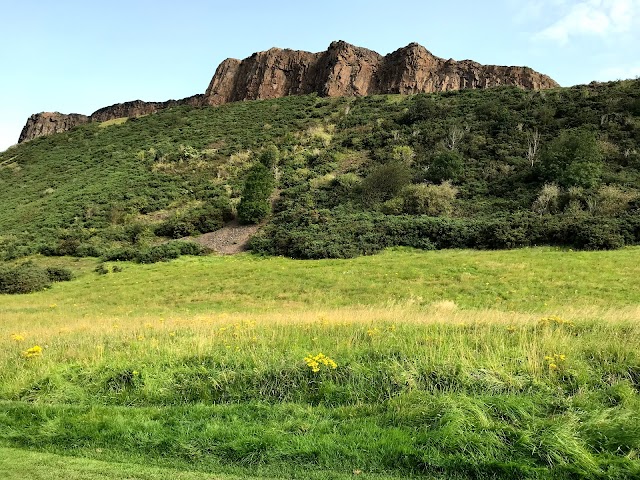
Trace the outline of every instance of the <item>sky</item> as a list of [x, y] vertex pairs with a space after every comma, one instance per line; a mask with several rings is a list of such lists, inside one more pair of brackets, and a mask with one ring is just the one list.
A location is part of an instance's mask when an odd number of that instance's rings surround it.
[[254, 52], [276, 47], [318, 52], [326, 49], [333, 40], [342, 40], [386, 54], [415, 41], [437, 56], [459, 60], [472, 59], [485, 64], [529, 66], [556, 79], [562, 86], [640, 77], [640, 0], [458, 0], [454, 2], [407, 0], [400, 2], [368, 0], [306, 2], [296, 1], [114, 0], [99, 3], [85, 0], [0, 0], [0, 152], [15, 143], [30, 114], [46, 111], [89, 114], [102, 107], [129, 100], [164, 101], [204, 92], [219, 63], [227, 57], [246, 58]]

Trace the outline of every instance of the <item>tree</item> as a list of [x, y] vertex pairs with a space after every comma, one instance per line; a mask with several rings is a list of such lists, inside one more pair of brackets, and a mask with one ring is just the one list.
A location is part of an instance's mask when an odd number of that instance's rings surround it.
[[412, 174], [410, 167], [404, 162], [393, 160], [386, 164], [378, 166], [363, 180], [361, 190], [364, 202], [371, 205], [379, 202], [383, 202], [392, 198], [398, 194], [402, 189], [406, 185], [411, 182]]
[[257, 162], [250, 170], [246, 179], [241, 201], [238, 207], [238, 218], [241, 223], [250, 224], [258, 223], [269, 215], [271, 208], [269, 199], [274, 187], [274, 181], [272, 173], [263, 163]]
[[540, 146], [540, 142], [541, 136], [537, 128], [533, 130], [535, 131], [527, 133], [528, 147], [527, 157], [532, 167], [534, 166]]
[[462, 155], [456, 151], [452, 150], [448, 150], [437, 153], [432, 159], [427, 170], [427, 177], [436, 184], [448, 180], [455, 182], [463, 172], [464, 164]]
[[576, 186], [586, 188], [593, 188], [598, 186], [602, 173], [602, 155], [595, 134], [585, 129], [565, 130], [547, 146], [541, 159], [541, 165], [543, 176], [550, 181], [558, 183], [561, 187], [569, 187]]

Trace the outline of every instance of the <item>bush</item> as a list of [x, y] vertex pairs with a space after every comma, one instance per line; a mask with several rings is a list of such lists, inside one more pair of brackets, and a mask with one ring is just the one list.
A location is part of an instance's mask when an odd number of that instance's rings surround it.
[[74, 274], [70, 269], [63, 267], [46, 267], [46, 273], [48, 277], [51, 282], [59, 282], [70, 281], [74, 278]]
[[107, 266], [105, 266], [102, 262], [95, 267], [94, 272], [100, 275], [105, 275], [109, 273], [109, 270]]
[[183, 214], [174, 216], [157, 226], [154, 232], [156, 236], [161, 236], [176, 239], [187, 237], [200, 233], [206, 233], [218, 230], [224, 226], [225, 222], [233, 219], [233, 214], [228, 199], [221, 198], [216, 201], [191, 210]]
[[552, 141], [544, 151], [541, 160], [541, 165], [544, 177], [564, 187], [576, 186], [586, 188], [593, 188], [599, 184], [602, 173], [602, 155], [595, 134], [585, 129], [563, 130], [558, 137]]
[[160, 245], [147, 248], [138, 252], [133, 260], [138, 263], [146, 264], [175, 259], [182, 255], [203, 255], [207, 251], [202, 247], [194, 242], [176, 241]]
[[446, 181], [439, 185], [429, 185], [425, 184], [411, 185], [404, 188], [401, 194], [403, 200], [405, 213], [420, 215], [439, 216], [450, 216], [454, 211], [453, 203], [458, 193], [458, 189], [452, 186], [450, 182]]
[[9, 294], [18, 294], [29, 293], [43, 290], [47, 288], [52, 284], [46, 270], [30, 262], [16, 266], [0, 266], [0, 293]]
[[462, 155], [456, 151], [448, 150], [436, 154], [432, 159], [427, 170], [427, 178], [435, 183], [440, 183], [448, 180], [453, 182], [457, 181], [462, 174], [464, 167], [464, 163]]
[[274, 187], [274, 180], [271, 171], [261, 163], [256, 163], [251, 169], [245, 182], [242, 198], [238, 207], [238, 218], [242, 224], [253, 224], [258, 223], [268, 216], [271, 210], [269, 199]]
[[388, 163], [377, 167], [362, 181], [361, 188], [362, 199], [365, 204], [371, 205], [389, 200], [399, 194], [403, 187], [410, 183], [412, 176], [411, 170], [407, 163], [399, 161], [393, 160]]
[[574, 217], [566, 215], [547, 215], [543, 216], [527, 213], [469, 219], [456, 218], [398, 215], [394, 216], [377, 213], [343, 214], [327, 212], [320, 214], [316, 212], [315, 216], [308, 212], [305, 222], [290, 220], [283, 214], [252, 239], [250, 248], [257, 253], [304, 259], [335, 258], [347, 258], [375, 253], [390, 246], [406, 246], [428, 250], [435, 249], [458, 248], [500, 249], [542, 245], [562, 246], [588, 250], [602, 250], [619, 248], [627, 244], [638, 244], [640, 240], [640, 221], [633, 214], [616, 220], [596, 217]]

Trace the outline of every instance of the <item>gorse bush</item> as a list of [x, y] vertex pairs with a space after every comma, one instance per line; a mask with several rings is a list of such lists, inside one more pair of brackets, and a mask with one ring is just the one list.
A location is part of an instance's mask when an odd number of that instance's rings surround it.
[[22, 294], [40, 291], [50, 287], [52, 282], [58, 282], [69, 281], [73, 279], [73, 274], [69, 269], [62, 267], [51, 267], [43, 268], [31, 262], [26, 262], [15, 266], [7, 265], [0, 265], [0, 293], [9, 294]]
[[74, 276], [73, 272], [69, 269], [65, 267], [58, 267], [52, 266], [45, 269], [47, 275], [51, 282], [62, 282], [69, 281], [73, 280]]
[[238, 218], [241, 223], [250, 224], [258, 223], [267, 217], [271, 210], [270, 200], [269, 199], [275, 185], [273, 175], [271, 170], [261, 162], [257, 162], [251, 169], [248, 174], [243, 191], [241, 200], [238, 207]]
[[202, 255], [208, 252], [205, 248], [194, 242], [190, 241], [173, 241], [164, 244], [137, 249], [132, 247], [115, 249], [106, 253], [102, 258], [106, 261], [131, 261], [144, 264], [153, 263], [175, 259], [182, 255]]

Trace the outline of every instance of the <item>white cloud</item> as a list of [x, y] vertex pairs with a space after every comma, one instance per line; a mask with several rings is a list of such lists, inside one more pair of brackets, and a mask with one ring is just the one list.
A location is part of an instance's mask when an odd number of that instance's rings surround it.
[[549, 1], [548, 8], [562, 11], [561, 17], [534, 36], [537, 39], [554, 41], [562, 45], [567, 44], [571, 37], [585, 35], [593, 35], [603, 37], [628, 32], [632, 29], [640, 11], [640, 0], [582, 0], [565, 5], [565, 9], [560, 7], [567, 2]]

